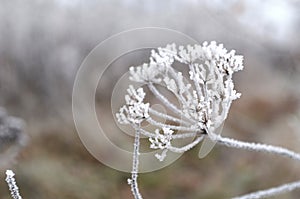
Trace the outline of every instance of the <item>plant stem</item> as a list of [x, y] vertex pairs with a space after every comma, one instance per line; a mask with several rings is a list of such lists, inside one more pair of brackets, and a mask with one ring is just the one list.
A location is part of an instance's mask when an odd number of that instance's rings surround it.
[[14, 177], [15, 175], [13, 171], [11, 170], [7, 170], [6, 173], [6, 177], [7, 175], [6, 180], [7, 184], [11, 193], [12, 198], [15, 199], [22, 199], [21, 195], [20, 195], [18, 186], [17, 185]]
[[174, 125], [166, 124], [159, 122], [158, 122], [154, 120], [150, 117], [147, 120], [151, 125], [156, 126], [162, 128], [169, 128], [173, 130], [186, 131], [196, 132], [200, 132], [202, 130], [200, 129], [199, 129], [191, 127], [179, 126]]
[[182, 120], [172, 116], [165, 114], [155, 110], [150, 107], [149, 109], [149, 113], [153, 114], [154, 115], [162, 118], [168, 120], [175, 122], [179, 124], [183, 124], [189, 126], [193, 123], [186, 122]]
[[295, 182], [286, 184], [276, 187], [268, 189], [255, 192], [241, 196], [233, 198], [231, 199], [258, 199], [265, 198], [278, 195], [284, 193], [292, 191], [295, 189], [300, 188], [300, 181]]
[[278, 155], [290, 158], [295, 160], [300, 161], [300, 154], [285, 148], [281, 147], [264, 144], [258, 143], [253, 143], [245, 142], [237, 140], [230, 138], [223, 137], [219, 135], [217, 135], [215, 141], [219, 144], [224, 145], [228, 147], [242, 149], [251, 151], [264, 152]]
[[188, 121], [192, 122], [196, 122], [192, 119], [187, 117], [183, 114], [181, 110], [180, 110], [164, 96], [160, 93], [152, 83], [148, 83], [150, 84], [147, 84], [149, 89], [155, 96], [156, 97], [168, 108], [173, 112], [176, 114], [178, 114], [181, 118], [182, 116], [182, 120], [185, 119]]
[[131, 190], [133, 194], [135, 199], [142, 199], [142, 197], [139, 191], [138, 186], [137, 180], [138, 176], [138, 172], [139, 156], [140, 138], [140, 127], [136, 129], [134, 145], [133, 158], [132, 173], [130, 185], [131, 185]]

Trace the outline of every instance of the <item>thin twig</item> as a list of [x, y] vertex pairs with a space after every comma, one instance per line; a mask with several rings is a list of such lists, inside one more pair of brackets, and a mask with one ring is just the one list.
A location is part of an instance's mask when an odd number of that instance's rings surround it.
[[152, 125], [163, 128], [169, 128], [173, 130], [186, 131], [190, 131], [194, 132], [201, 131], [201, 129], [194, 128], [190, 127], [178, 126], [167, 124], [162, 123], [154, 120], [150, 117], [147, 119], [147, 123], [148, 122]]
[[182, 117], [187, 120], [191, 122], [196, 122], [190, 118], [188, 118], [183, 114], [181, 110], [180, 110], [164, 96], [158, 91], [152, 83], [150, 83], [149, 82], [148, 87], [153, 94], [167, 107], [176, 114], [180, 115]]
[[295, 182], [286, 184], [276, 187], [268, 189], [255, 192], [241, 196], [232, 198], [233, 199], [260, 199], [269, 197], [273, 196], [277, 196], [277, 195], [292, 191], [298, 188], [300, 188], [300, 181]]
[[203, 140], [204, 136], [203, 134], [202, 136], [198, 137], [192, 142], [185, 146], [181, 147], [179, 147], [169, 146], [167, 149], [173, 152], [178, 153], [183, 153], [193, 148], [194, 147]]
[[191, 123], [184, 121], [181, 119], [179, 119], [175, 117], [165, 114], [155, 110], [150, 107], [149, 109], [149, 113], [153, 114], [154, 115], [170, 121], [177, 122], [175, 123], [183, 124], [188, 126], [192, 124]]
[[290, 158], [295, 160], [300, 161], [300, 154], [285, 148], [281, 147], [264, 144], [258, 143], [253, 143], [245, 142], [237, 140], [230, 138], [223, 137], [219, 135], [217, 135], [215, 141], [219, 144], [224, 145], [228, 147], [234, 148], [243, 149], [251, 151], [265, 152], [268, 153], [275, 154]]
[[135, 135], [134, 147], [133, 156], [132, 173], [131, 181], [129, 181], [129, 183], [131, 186], [131, 190], [133, 194], [135, 199], [142, 199], [142, 197], [139, 191], [137, 180], [138, 176], [138, 172], [139, 156], [140, 137], [140, 131], [137, 127]]
[[15, 175], [13, 171], [11, 170], [7, 170], [6, 173], [6, 181], [8, 186], [11, 193], [12, 198], [15, 199], [22, 199], [21, 195], [20, 195], [18, 186], [17, 185], [14, 177]]

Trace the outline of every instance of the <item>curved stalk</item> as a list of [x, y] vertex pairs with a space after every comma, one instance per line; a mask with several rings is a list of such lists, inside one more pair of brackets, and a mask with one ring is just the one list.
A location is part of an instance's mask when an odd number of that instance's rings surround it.
[[132, 174], [131, 179], [128, 181], [131, 186], [131, 190], [135, 199], [142, 199], [142, 197], [139, 191], [137, 180], [138, 176], [138, 172], [139, 156], [140, 138], [140, 131], [137, 127], [136, 131], [135, 136], [134, 146], [133, 157]]
[[300, 161], [300, 154], [285, 148], [276, 146], [258, 143], [251, 143], [237, 140], [230, 138], [226, 138], [219, 135], [217, 135], [215, 141], [219, 144], [224, 145], [228, 147], [242, 149], [251, 151], [255, 151], [269, 153], [278, 155], [290, 158], [295, 160]]
[[295, 182], [286, 184], [276, 187], [268, 189], [255, 192], [241, 196], [232, 198], [233, 199], [258, 199], [270, 197], [274, 196], [295, 190], [295, 189], [300, 188], [300, 181]]

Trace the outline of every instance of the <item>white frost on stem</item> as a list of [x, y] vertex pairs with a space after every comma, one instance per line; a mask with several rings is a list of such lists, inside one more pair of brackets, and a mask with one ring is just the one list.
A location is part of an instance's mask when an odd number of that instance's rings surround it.
[[183, 117], [189, 121], [193, 122], [193, 120], [189, 118], [186, 118], [182, 112], [181, 110], [180, 110], [164, 96], [160, 93], [152, 83], [148, 84], [148, 86], [150, 90], [155, 96], [156, 97], [168, 108], [173, 112], [176, 114], [177, 114], [181, 117]]
[[264, 152], [266, 153], [275, 154], [293, 159], [299, 161], [300, 161], [300, 154], [282, 147], [275, 146], [271, 145], [257, 143], [253, 143], [245, 142], [237, 140], [230, 138], [226, 138], [219, 135], [215, 137], [218, 144], [224, 145], [228, 147], [242, 149], [252, 151]]
[[11, 195], [13, 199], [22, 199], [22, 198], [19, 193], [19, 189], [17, 185], [14, 177], [15, 175], [13, 171], [11, 170], [7, 170], [6, 173], [6, 181], [10, 191]]
[[187, 122], [172, 116], [165, 114], [155, 110], [150, 107], [149, 108], [149, 113], [153, 114], [153, 115], [157, 116], [166, 120], [172, 121], [179, 124], [183, 124], [187, 126], [191, 125], [192, 123]]
[[232, 198], [233, 199], [260, 199], [275, 196], [288, 192], [290, 192], [296, 189], [299, 189], [300, 187], [300, 181], [296, 181], [298, 182], [289, 183], [276, 187], [268, 189], [255, 192], [241, 196]]
[[187, 131], [195, 131], [193, 132], [201, 131], [201, 129], [194, 128], [192, 127], [178, 126], [166, 124], [153, 120], [150, 116], [147, 120], [149, 123], [155, 126], [163, 128], [169, 128], [174, 130]]
[[131, 179], [128, 179], [128, 182], [131, 186], [131, 190], [135, 199], [142, 199], [142, 197], [139, 191], [137, 180], [138, 176], [138, 171], [139, 159], [139, 155], [140, 137], [140, 130], [138, 129], [136, 129], [134, 144], [133, 159], [132, 170], [132, 174]]
[[204, 136], [203, 135], [199, 137], [198, 137], [192, 142], [182, 147], [178, 147], [170, 146], [167, 148], [171, 151], [177, 153], [183, 153], [191, 149], [198, 144], [203, 140]]

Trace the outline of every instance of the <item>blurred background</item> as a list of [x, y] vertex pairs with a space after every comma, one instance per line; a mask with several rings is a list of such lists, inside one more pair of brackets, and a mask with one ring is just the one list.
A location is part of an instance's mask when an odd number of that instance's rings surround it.
[[[244, 55], [245, 70], [235, 75], [236, 89], [242, 93], [242, 98], [234, 102], [224, 128], [222, 135], [249, 141], [261, 142], [283, 146], [300, 152], [300, 84], [300, 2], [295, 0], [275, 0], [271, 1], [257, 0], [185, 0], [145, 1], [129, 0], [54, 0], [50, 1], [34, 0], [29, 1], [15, 0], [1, 0], [0, 5], [0, 106], [6, 109], [5, 115], [11, 115], [24, 119], [24, 136], [18, 136], [7, 144], [0, 146], [0, 198], [6, 199], [10, 198], [4, 179], [4, 170], [10, 168], [14, 170], [23, 198], [38, 199], [62, 198], [79, 199], [132, 198], [126, 179], [131, 175], [107, 167], [91, 156], [82, 144], [77, 134], [72, 117], [72, 88], [76, 73], [83, 60], [96, 45], [110, 36], [129, 29], [150, 26], [169, 28], [185, 33], [200, 42], [214, 40], [225, 45], [226, 49], [236, 49], [237, 53]], [[213, 199], [226, 198], [300, 179], [300, 165], [289, 160], [268, 155], [230, 149], [218, 145], [205, 159], [197, 159], [198, 147], [186, 153], [173, 164], [159, 171], [140, 175], [140, 188], [144, 198], [169, 199]], [[131, 56], [119, 65], [127, 68], [140, 60], [145, 61], [150, 54], [146, 52]], [[111, 89], [97, 94], [96, 99], [98, 107], [111, 97]], [[117, 71], [106, 78], [106, 85], [115, 84], [120, 75]], [[300, 190], [277, 197], [291, 199], [300, 198]], [[9, 147], [17, 147], [18, 154]], [[140, 42], [136, 40], [127, 42]]]

